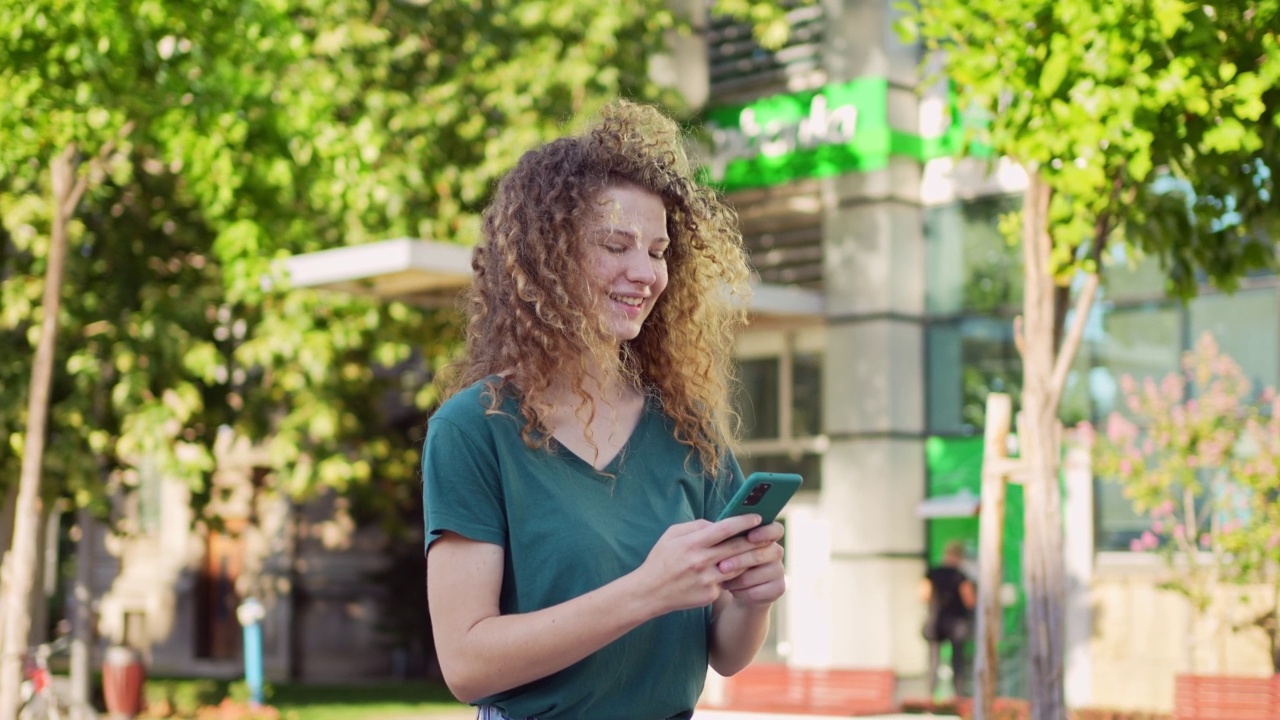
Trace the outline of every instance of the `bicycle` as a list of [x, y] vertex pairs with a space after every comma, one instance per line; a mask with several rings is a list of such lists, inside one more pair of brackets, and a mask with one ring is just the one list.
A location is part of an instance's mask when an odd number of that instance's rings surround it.
[[24, 678], [21, 688], [22, 701], [17, 720], [97, 720], [99, 714], [87, 703], [76, 702], [63, 696], [56, 686], [48, 661], [51, 656], [66, 649], [70, 645], [69, 637], [65, 636], [50, 643], [44, 643], [31, 648], [24, 658]]

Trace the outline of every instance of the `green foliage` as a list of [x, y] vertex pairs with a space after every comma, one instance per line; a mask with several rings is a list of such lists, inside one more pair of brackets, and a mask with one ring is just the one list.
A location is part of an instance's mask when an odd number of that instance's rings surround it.
[[1136, 250], [1157, 256], [1168, 270], [1170, 292], [1186, 297], [1195, 293], [1203, 274], [1226, 290], [1251, 269], [1275, 266], [1280, 160], [1280, 4], [1273, 0], [1230, 0], [1193, 4], [1172, 0], [1097, 3], [1080, 0], [921, 0], [918, 9], [908, 7], [900, 28], [906, 37], [920, 37], [941, 61], [939, 70], [954, 86], [963, 106], [991, 122], [973, 125], [983, 143], [1041, 175], [1054, 191], [1052, 207], [1053, 272], [1064, 284], [1077, 270], [1096, 271], [1095, 239], [1127, 240]]
[[[663, 0], [616, 4], [574, 0], [335, 0], [173, 1], [34, 0], [0, 5], [0, 275], [0, 486], [17, 477], [25, 423], [25, 395], [41, 313], [39, 302], [50, 232], [48, 159], [73, 144], [87, 161], [113, 141], [116, 149], [99, 164], [81, 164], [90, 186], [72, 223], [45, 471], [46, 489], [104, 509], [106, 493], [138, 484], [142, 458], [206, 499], [216, 439], [227, 431], [268, 445], [274, 487], [301, 498], [327, 487], [359, 494], [381, 509], [396, 508], [415, 493], [416, 446], [393, 433], [420, 423], [432, 402], [429, 372], [455, 352], [459, 328], [452, 312], [290, 289], [278, 274], [281, 260], [293, 254], [402, 235], [471, 244], [491, 186], [522, 152], [620, 94], [679, 107], [678, 98], [648, 81], [647, 62], [677, 23]], [[755, 17], [756, 2], [733, 2], [725, 7]]]
[[788, 6], [801, 6], [811, 4], [815, 0], [799, 0], [799, 2], [761, 2], [757, 0], [716, 0], [713, 6], [715, 12], [732, 17], [740, 21], [748, 21], [752, 23], [754, 36], [761, 46], [768, 49], [777, 49], [786, 43], [790, 33], [790, 26], [786, 17]]

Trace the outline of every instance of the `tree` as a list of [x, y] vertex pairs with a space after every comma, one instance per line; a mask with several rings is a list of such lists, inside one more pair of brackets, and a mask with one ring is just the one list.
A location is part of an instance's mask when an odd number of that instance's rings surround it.
[[[0, 197], [0, 385], [26, 387], [45, 310], [64, 358], [52, 365], [45, 452], [17, 450], [46, 423], [16, 404], [0, 406], [0, 487], [10, 484], [23, 460], [42, 472], [27, 498], [64, 496], [107, 515], [107, 496], [144, 482], [138, 467], [145, 461], [166, 477], [188, 482], [199, 510], [208, 499], [214, 440], [225, 430], [269, 446], [273, 478], [269, 490], [304, 498], [327, 489], [354, 495], [375, 510], [393, 508], [415, 491], [416, 448], [392, 445], [380, 427], [387, 404], [425, 408], [433, 402], [427, 372], [450, 353], [456, 333], [451, 313], [351, 297], [289, 291], [278, 275], [278, 260], [291, 254], [405, 234], [470, 244], [490, 188], [522, 151], [619, 94], [678, 106], [678, 97], [648, 81], [648, 62], [679, 23], [662, 0], [629, 3], [535, 0], [337, 0], [92, 3], [36, 0], [0, 6]], [[49, 163], [74, 146], [81, 157], [95, 157], [109, 141], [117, 148], [94, 174], [83, 164], [75, 181], [89, 177], [76, 213], [66, 218], [68, 258], [58, 312], [39, 301], [53, 250]], [[26, 553], [35, 544], [29, 522], [18, 531], [5, 606], [15, 609], [0, 670], [0, 717], [9, 717], [27, 625], [23, 588], [31, 585]], [[771, 3], [734, 0], [721, 9], [755, 20], [763, 32], [776, 32], [781, 14]]]
[[[1276, 184], [1280, 163], [1280, 7], [1273, 0], [1243, 0], [1190, 4], [1172, 0], [1099, 4], [1071, 0], [921, 0], [918, 9], [908, 8], [902, 31], [909, 37], [921, 37], [964, 108], [977, 115], [970, 136], [1023, 166], [1029, 179], [1020, 217], [1007, 223], [1011, 241], [1021, 241], [1025, 263], [1023, 311], [1014, 328], [1023, 360], [1019, 436], [1025, 480], [1027, 530], [1024, 575], [1027, 581], [1031, 707], [1036, 720], [1064, 718], [1063, 573], [1057, 436], [1059, 403], [1099, 284], [1099, 268], [1113, 256], [1109, 247], [1128, 246], [1126, 257], [1155, 256], [1167, 271], [1169, 293], [1193, 296], [1203, 278], [1228, 291], [1251, 269], [1276, 266]], [[978, 704], [989, 719], [991, 697]]]
[[[1276, 634], [1277, 608], [1280, 604], [1280, 535], [1277, 531], [1278, 510], [1274, 501], [1280, 490], [1280, 402], [1273, 387], [1257, 393], [1238, 365], [1221, 351], [1208, 333], [1184, 357], [1181, 372], [1170, 373], [1159, 383], [1149, 378], [1140, 385], [1128, 375], [1121, 379], [1124, 411], [1113, 412], [1106, 420], [1104, 433], [1095, 440], [1094, 452], [1097, 474], [1120, 484], [1137, 512], [1150, 518], [1150, 527], [1131, 543], [1133, 551], [1158, 553], [1165, 560], [1171, 576], [1164, 586], [1186, 597], [1195, 612], [1197, 626], [1188, 638], [1190, 668], [1195, 671], [1198, 637], [1257, 626], [1269, 633], [1273, 668], [1280, 672], [1280, 636]], [[1246, 608], [1252, 616], [1243, 624], [1234, 621], [1242, 608], [1221, 605], [1220, 589], [1229, 585], [1263, 589], [1264, 609]]]

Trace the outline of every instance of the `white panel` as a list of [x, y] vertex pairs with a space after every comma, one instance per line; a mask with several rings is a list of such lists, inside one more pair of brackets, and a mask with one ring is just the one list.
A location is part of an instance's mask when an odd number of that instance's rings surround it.
[[831, 609], [833, 605], [830, 589], [830, 526], [820, 508], [809, 505], [789, 507], [787, 527], [787, 586], [783, 635], [789, 645], [788, 662], [794, 666], [822, 668], [831, 666], [833, 633]]

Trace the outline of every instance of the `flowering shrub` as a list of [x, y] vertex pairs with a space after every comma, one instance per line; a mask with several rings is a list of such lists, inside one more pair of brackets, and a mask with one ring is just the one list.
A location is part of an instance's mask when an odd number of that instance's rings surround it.
[[1113, 412], [1106, 420], [1104, 434], [1094, 437], [1095, 473], [1120, 484], [1136, 511], [1150, 517], [1150, 528], [1132, 542], [1131, 550], [1162, 554], [1172, 571], [1167, 587], [1185, 595], [1201, 618], [1210, 611], [1219, 584], [1265, 585], [1272, 595], [1269, 610], [1245, 623], [1261, 626], [1272, 638], [1273, 662], [1280, 669], [1276, 627], [1277, 563], [1280, 559], [1280, 398], [1272, 387], [1256, 394], [1239, 366], [1206, 333], [1183, 359], [1182, 372], [1168, 374], [1159, 384], [1150, 378], [1139, 384], [1127, 375], [1121, 381], [1125, 412]]

